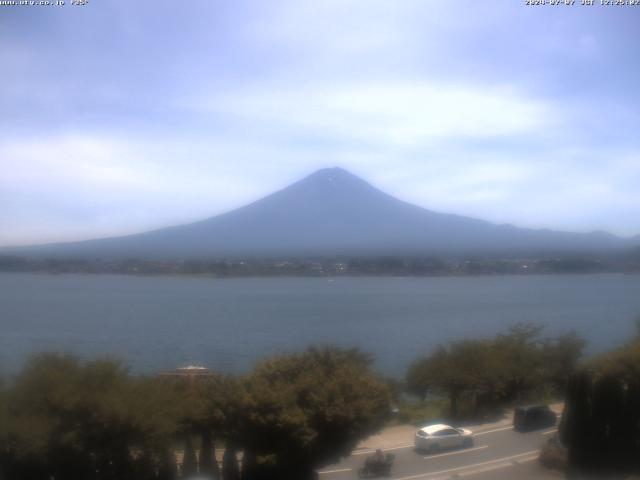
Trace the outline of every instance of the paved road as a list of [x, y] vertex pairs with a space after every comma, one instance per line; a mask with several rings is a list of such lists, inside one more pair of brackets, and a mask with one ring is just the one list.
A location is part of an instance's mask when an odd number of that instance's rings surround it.
[[[475, 479], [491, 478], [499, 471], [504, 470], [509, 479], [508, 472], [518, 472], [518, 478], [526, 479], [542, 478], [537, 474], [525, 473], [538, 471], [536, 463], [540, 447], [555, 429], [549, 429], [535, 432], [523, 433], [515, 432], [510, 425], [477, 432], [474, 445], [468, 448], [440, 452], [432, 455], [416, 452], [410, 439], [404, 444], [385, 451], [396, 455], [391, 478], [398, 480], [439, 480], [471, 476]], [[320, 480], [348, 480], [357, 478], [357, 470], [363, 465], [365, 457], [371, 452], [356, 452], [339, 463], [323, 468], [320, 472]], [[537, 472], [545, 478], [557, 478], [551, 474], [547, 476], [543, 471]]]

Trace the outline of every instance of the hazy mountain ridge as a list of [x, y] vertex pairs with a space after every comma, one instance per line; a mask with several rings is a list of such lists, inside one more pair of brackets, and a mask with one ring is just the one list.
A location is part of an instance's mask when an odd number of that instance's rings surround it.
[[622, 249], [640, 244], [640, 237], [623, 239], [604, 232], [574, 233], [519, 228], [511, 225], [498, 225], [482, 220], [450, 214], [437, 213], [399, 200], [381, 191], [343, 169], [332, 168], [320, 170], [283, 189], [238, 209], [197, 222], [128, 236], [0, 250], [4, 253], [69, 257], [197, 258], [239, 256], [254, 257], [273, 256], [350, 255], [523, 255], [563, 253], [594, 253]]

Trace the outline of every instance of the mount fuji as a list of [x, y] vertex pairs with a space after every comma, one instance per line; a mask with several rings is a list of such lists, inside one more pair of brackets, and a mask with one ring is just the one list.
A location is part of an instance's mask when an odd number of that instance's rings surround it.
[[457, 215], [435, 212], [394, 198], [340, 167], [320, 170], [283, 189], [245, 206], [198, 222], [126, 236], [75, 242], [0, 249], [0, 252], [30, 256], [177, 259], [196, 258], [302, 256], [374, 255], [437, 256], [452, 255], [475, 255], [500, 256], [581, 253], [602, 253], [639, 245], [640, 238], [624, 239], [604, 232], [576, 233], [520, 228]]

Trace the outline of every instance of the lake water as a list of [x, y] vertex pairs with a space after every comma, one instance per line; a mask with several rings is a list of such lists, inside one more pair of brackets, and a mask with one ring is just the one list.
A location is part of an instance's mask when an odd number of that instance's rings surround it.
[[532, 321], [546, 326], [548, 335], [575, 329], [588, 340], [591, 353], [617, 346], [634, 334], [634, 320], [640, 316], [640, 275], [493, 276], [424, 278], [300, 278], [226, 279], [89, 275], [0, 274], [0, 374], [16, 373], [30, 353], [47, 350], [71, 351], [86, 357], [112, 353], [123, 358], [135, 372], [153, 372], [194, 362], [227, 372], [246, 372], [256, 360], [275, 352], [298, 350], [309, 344], [334, 344], [359, 347], [376, 355], [376, 367], [385, 374], [401, 376], [411, 361], [447, 340], [491, 336], [518, 322]]

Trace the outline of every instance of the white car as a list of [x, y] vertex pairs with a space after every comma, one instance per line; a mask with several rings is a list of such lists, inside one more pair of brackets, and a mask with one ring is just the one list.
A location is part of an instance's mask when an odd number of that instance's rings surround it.
[[415, 435], [415, 446], [417, 450], [423, 451], [434, 452], [443, 449], [462, 447], [467, 447], [473, 445], [474, 441], [473, 431], [461, 428], [455, 428], [448, 425], [439, 424], [425, 426], [419, 429]]

